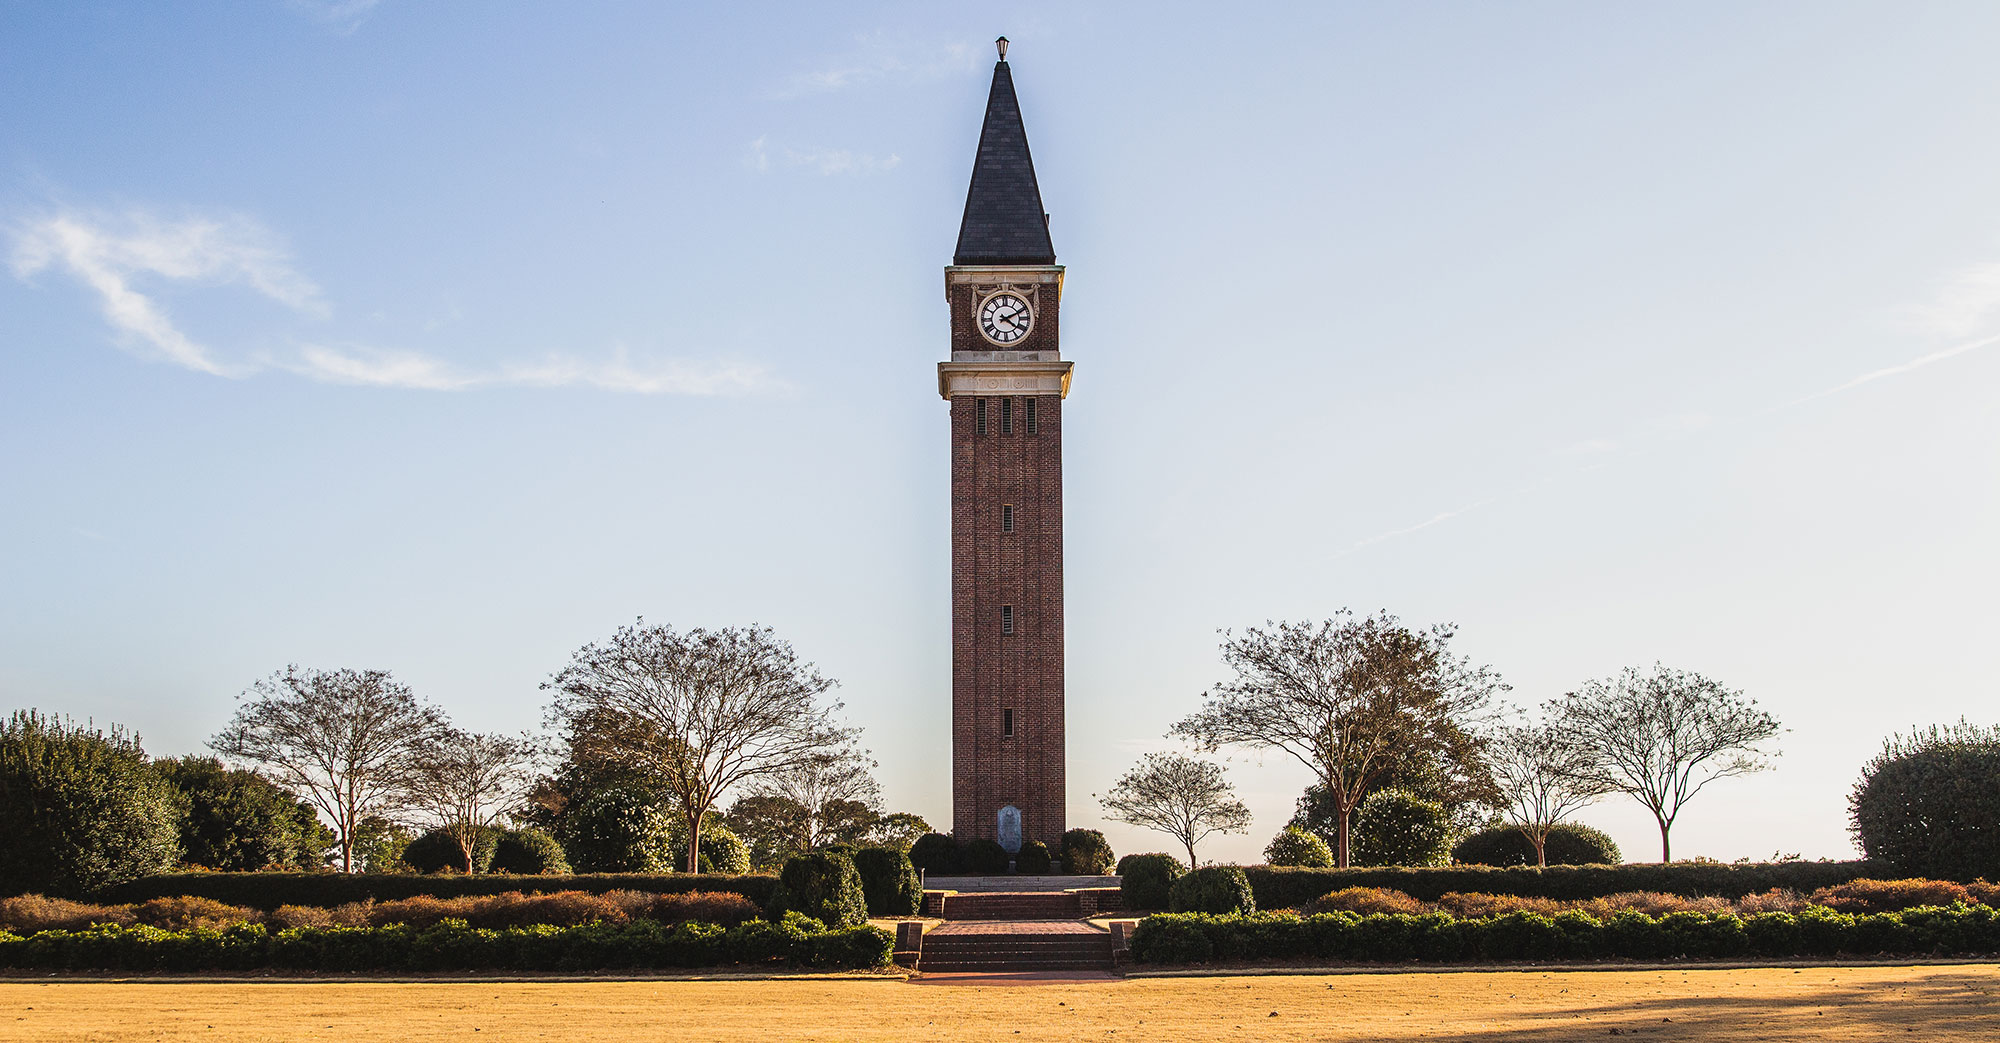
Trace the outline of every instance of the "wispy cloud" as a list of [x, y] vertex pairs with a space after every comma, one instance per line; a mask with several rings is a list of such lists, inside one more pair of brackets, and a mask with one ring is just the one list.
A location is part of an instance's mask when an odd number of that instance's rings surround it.
[[1390, 530], [1357, 542], [1338, 554], [1332, 555], [1335, 559], [1355, 553], [1370, 546], [1432, 527], [1495, 502], [1499, 497], [1487, 497], [1456, 508], [1440, 512], [1418, 523]]
[[644, 394], [723, 395], [765, 392], [783, 388], [764, 366], [740, 363], [638, 358], [621, 346], [599, 359], [556, 351], [533, 359], [472, 368], [420, 351], [383, 349], [361, 344], [304, 343], [291, 350], [232, 358], [182, 331], [156, 297], [153, 285], [243, 287], [314, 320], [330, 319], [331, 311], [318, 286], [296, 269], [278, 237], [247, 217], [192, 215], [169, 221], [142, 212], [117, 215], [70, 212], [31, 220], [16, 227], [10, 266], [22, 280], [52, 269], [71, 276], [95, 293], [102, 312], [122, 342], [143, 348], [143, 353], [197, 372], [240, 379], [263, 371], [280, 370], [331, 384], [445, 391], [497, 386], [550, 388], [575, 387]]
[[554, 388], [581, 387], [629, 393], [715, 396], [764, 392], [780, 387], [766, 367], [731, 363], [695, 363], [683, 360], [635, 361], [622, 349], [613, 352], [610, 360], [596, 361], [555, 354], [538, 362], [509, 364], [485, 370], [466, 369], [422, 353], [374, 349], [362, 346], [309, 345], [301, 349], [299, 363], [286, 367], [316, 380], [340, 384], [422, 390], [452, 391], [497, 386]]
[[1783, 403], [1767, 411], [1789, 408], [1835, 395], [1872, 382], [1910, 372], [1945, 360], [2000, 344], [2000, 336], [1990, 336], [1925, 354], [1900, 363], [1863, 373], [1842, 383]]
[[97, 293], [103, 314], [126, 341], [148, 345], [168, 361], [214, 375], [234, 375], [242, 369], [225, 364], [208, 348], [182, 333], [154, 298], [134, 287], [137, 281], [151, 279], [211, 286], [239, 284], [293, 309], [318, 316], [328, 312], [317, 287], [293, 268], [283, 246], [266, 229], [241, 216], [195, 216], [167, 222], [139, 212], [116, 216], [77, 213], [52, 216], [29, 222], [16, 231], [12, 261], [13, 272], [24, 279], [51, 267], [66, 271]]
[[885, 79], [901, 82], [921, 82], [975, 69], [980, 63], [981, 47], [960, 41], [919, 40], [905, 35], [878, 32], [856, 36], [846, 50], [827, 65], [791, 76], [771, 92], [775, 98], [784, 99], [838, 91]]
[[761, 173], [770, 171], [774, 165], [793, 168], [803, 168], [824, 176], [879, 173], [891, 170], [900, 165], [900, 156], [895, 154], [884, 157], [842, 149], [799, 149], [771, 143], [766, 136], [761, 136], [750, 143], [745, 162], [752, 169]]
[[295, 11], [342, 34], [347, 34], [355, 32], [382, 0], [287, 0], [287, 5]]
[[1989, 326], [2000, 306], [2000, 261], [1968, 266], [1945, 280], [1930, 300], [1912, 309], [1911, 313], [1916, 325], [1924, 331], [1952, 338], [1966, 337]]

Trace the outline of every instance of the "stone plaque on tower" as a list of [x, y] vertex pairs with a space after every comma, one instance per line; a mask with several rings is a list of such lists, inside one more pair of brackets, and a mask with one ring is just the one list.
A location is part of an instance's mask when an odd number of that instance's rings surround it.
[[953, 832], [962, 840], [998, 840], [1014, 852], [1026, 840], [1040, 840], [1054, 851], [1065, 828], [1065, 756], [1061, 443], [1063, 406], [1072, 365], [1059, 357], [1059, 323], [1063, 270], [1055, 257], [1004, 44], [994, 74], [953, 262], [945, 271], [945, 291], [951, 319], [950, 360], [938, 365], [939, 392], [950, 403], [952, 555]]

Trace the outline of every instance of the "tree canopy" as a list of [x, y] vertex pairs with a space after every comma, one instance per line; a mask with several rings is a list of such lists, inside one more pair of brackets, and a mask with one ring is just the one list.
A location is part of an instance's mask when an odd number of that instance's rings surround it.
[[1478, 728], [1494, 694], [1507, 688], [1492, 670], [1451, 653], [1452, 627], [1410, 628], [1386, 612], [1362, 618], [1344, 610], [1324, 622], [1279, 622], [1225, 636], [1221, 656], [1234, 676], [1210, 689], [1200, 711], [1174, 726], [1173, 733], [1208, 751], [1229, 745], [1281, 750], [1309, 768], [1332, 803], [1336, 817], [1335, 856], [1340, 867], [1350, 865], [1352, 818], [1359, 805], [1396, 767], [1414, 753], [1475, 759]]

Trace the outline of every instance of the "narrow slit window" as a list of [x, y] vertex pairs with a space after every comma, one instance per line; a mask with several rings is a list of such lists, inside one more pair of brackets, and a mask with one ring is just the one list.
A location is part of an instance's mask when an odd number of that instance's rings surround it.
[[1029, 397], [1025, 402], [1025, 429], [1027, 435], [1036, 435], [1038, 431], [1037, 400]]
[[1001, 621], [1003, 634], [1013, 634], [1015, 630], [1015, 618], [1013, 605], [1006, 605], [1001, 608]]
[[1002, 504], [1001, 525], [1003, 533], [1011, 533], [1015, 531], [1015, 509], [1013, 504]]
[[975, 418], [976, 434], [984, 436], [987, 432], [987, 404], [985, 399], [975, 399]]
[[1015, 733], [1015, 712], [1013, 708], [1005, 708], [1003, 711], [1003, 735], [1007, 737], [1012, 737]]
[[1013, 413], [1012, 406], [1014, 401], [1010, 398], [1001, 399], [1000, 408], [1000, 418], [1001, 434], [1008, 435], [1013, 434]]

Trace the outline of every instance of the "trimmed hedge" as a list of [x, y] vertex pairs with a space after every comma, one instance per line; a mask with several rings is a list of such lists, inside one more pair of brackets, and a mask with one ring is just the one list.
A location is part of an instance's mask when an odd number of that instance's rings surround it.
[[[1565, 822], [1554, 824], [1544, 842], [1547, 865], [1616, 865], [1623, 861], [1621, 851], [1607, 834], [1586, 825]], [[1503, 867], [1536, 865], [1536, 856], [1532, 841], [1520, 829], [1513, 826], [1499, 826], [1481, 830], [1459, 842], [1452, 850], [1452, 860], [1458, 863]]]
[[1063, 834], [1057, 855], [1063, 861], [1063, 873], [1070, 875], [1104, 875], [1111, 871], [1115, 854], [1102, 832], [1094, 829], [1073, 828]]
[[167, 874], [147, 877], [102, 889], [93, 898], [107, 904], [137, 903], [160, 897], [191, 896], [268, 911], [283, 905], [333, 907], [356, 901], [388, 901], [427, 895], [442, 898], [522, 892], [583, 891], [593, 893], [624, 890], [666, 893], [713, 891], [738, 893], [767, 910], [778, 880], [773, 875], [661, 874], [628, 874], [431, 876], [400, 874], [281, 873], [276, 872]]
[[1520, 911], [1486, 919], [1461, 920], [1439, 912], [1421, 915], [1329, 913], [1306, 916], [1271, 912], [1234, 915], [1157, 914], [1141, 921], [1130, 942], [1133, 959], [1147, 963], [1195, 963], [1265, 959], [1294, 961], [1433, 962], [1562, 959], [1701, 959], [2000, 953], [2000, 910], [1979, 906], [1953, 906], [1856, 915], [1816, 907], [1797, 914], [1777, 912], [1747, 915], [1676, 912], [1655, 918], [1631, 911], [1601, 921], [1581, 912], [1563, 912], [1552, 917]]
[[962, 850], [955, 837], [949, 834], [927, 833], [912, 843], [909, 853], [912, 864], [921, 872], [931, 875], [952, 875], [960, 870], [963, 857]]
[[1129, 854], [1120, 860], [1118, 867], [1121, 880], [1121, 900], [1123, 909], [1129, 911], [1164, 909], [1168, 907], [1171, 889], [1174, 883], [1186, 871], [1174, 856], [1162, 853], [1135, 854]]
[[920, 879], [910, 859], [902, 851], [892, 848], [873, 847], [857, 850], [851, 858], [860, 876], [867, 911], [870, 916], [914, 916], [921, 910], [922, 894]]
[[79, 931], [47, 931], [24, 937], [0, 932], [0, 966], [14, 968], [155, 971], [201, 971], [275, 968], [357, 972], [449, 970], [585, 970], [787, 963], [830, 969], [867, 969], [889, 965], [893, 936], [873, 926], [831, 929], [807, 917], [788, 916], [777, 922], [757, 920], [726, 929], [716, 924], [641, 922], [560, 927], [541, 926], [488, 930], [451, 920], [429, 927], [302, 927], [269, 932], [262, 924], [174, 932], [148, 927], [102, 926]]
[[1636, 891], [1656, 891], [1695, 897], [1712, 895], [1731, 899], [1779, 888], [1808, 893], [1861, 878], [1894, 875], [1893, 870], [1879, 861], [1728, 864], [1696, 863], [1491, 868], [1478, 866], [1353, 868], [1345, 870], [1261, 866], [1245, 868], [1260, 909], [1296, 908], [1327, 893], [1351, 887], [1371, 887], [1401, 891], [1423, 901], [1434, 901], [1449, 892], [1499, 894], [1578, 900]]
[[1179, 877], [1171, 886], [1169, 897], [1169, 909], [1175, 912], [1195, 912], [1216, 914], [1249, 913], [1256, 911], [1253, 894], [1241, 867], [1217, 865], [1197, 868]]
[[850, 926], [865, 923], [869, 914], [861, 876], [852, 857], [830, 851], [818, 851], [795, 856], [787, 860], [778, 878], [778, 884], [769, 907], [774, 912], [796, 912], [834, 926]]
[[1036, 840], [1029, 840], [1024, 842], [1014, 858], [1015, 872], [1024, 875], [1046, 875], [1051, 871], [1053, 862], [1049, 849], [1043, 842]]

